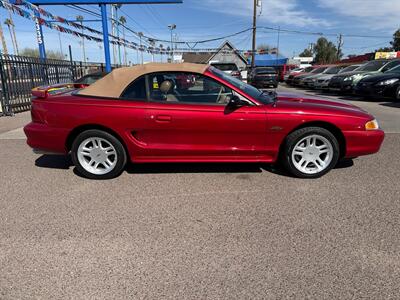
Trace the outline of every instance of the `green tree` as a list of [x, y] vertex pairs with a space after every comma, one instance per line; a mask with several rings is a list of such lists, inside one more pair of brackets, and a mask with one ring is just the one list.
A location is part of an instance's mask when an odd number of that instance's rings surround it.
[[[25, 48], [20, 51], [20, 55], [30, 57], [39, 57], [39, 51], [38, 49], [30, 48]], [[46, 50], [46, 57], [50, 59], [65, 59], [62, 54], [58, 51]]]
[[258, 45], [257, 48], [258, 51], [263, 51], [267, 53], [271, 50], [271, 46], [269, 46], [269, 45], [265, 43], [262, 43]]
[[303, 50], [304, 51], [300, 53], [299, 56], [302, 57], [312, 57], [313, 55], [313, 53], [311, 49], [307, 48]]
[[392, 40], [390, 44], [391, 44], [395, 52], [396, 51], [400, 51], [400, 29], [398, 29], [393, 35], [393, 42]]
[[273, 48], [269, 45], [264, 43], [265, 44], [261, 44], [257, 46], [257, 51], [260, 53], [271, 53], [272, 49], [273, 50], [277, 51], [277, 49]]
[[391, 47], [382, 47], [380, 48], [375, 50], [375, 52], [389, 52], [393, 51], [393, 48]]
[[327, 64], [336, 62], [337, 60], [343, 56], [343, 55], [340, 50], [339, 53], [335, 45], [330, 41], [323, 37], [320, 37], [317, 41], [314, 48], [315, 54], [315, 59], [316, 63], [321, 64]]

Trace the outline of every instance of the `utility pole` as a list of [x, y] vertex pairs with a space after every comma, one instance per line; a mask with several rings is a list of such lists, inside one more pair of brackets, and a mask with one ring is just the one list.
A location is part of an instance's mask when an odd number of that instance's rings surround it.
[[342, 34], [339, 34], [338, 39], [337, 54], [337, 60], [340, 60], [341, 49], [344, 43]]
[[254, 0], [253, 15], [253, 24], [252, 43], [252, 49], [251, 58], [252, 56], [251, 63], [251, 69], [253, 69], [255, 65], [255, 58], [256, 40], [256, 31], [257, 13], [257, 6], [258, 0]]

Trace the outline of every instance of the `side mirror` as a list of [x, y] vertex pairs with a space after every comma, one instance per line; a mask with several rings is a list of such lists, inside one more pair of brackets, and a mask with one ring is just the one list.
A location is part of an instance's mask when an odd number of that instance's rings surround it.
[[228, 103], [228, 106], [236, 107], [245, 106], [249, 104], [247, 102], [240, 99], [239, 96], [235, 95], [233, 95], [230, 99]]

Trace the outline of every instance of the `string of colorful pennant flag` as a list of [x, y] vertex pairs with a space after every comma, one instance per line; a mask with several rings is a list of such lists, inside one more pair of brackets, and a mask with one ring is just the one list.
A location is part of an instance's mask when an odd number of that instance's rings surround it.
[[[99, 42], [103, 42], [102, 38], [84, 33], [82, 31], [87, 31], [93, 34], [102, 35], [101, 31], [92, 28], [66, 19], [53, 14], [25, 0], [16, 0], [14, 5], [5, 0], [0, 0], [0, 7], [20, 16], [33, 21], [37, 21], [39, 24], [60, 32], [70, 34], [80, 38], [84, 38], [90, 41]], [[136, 43], [111, 34], [108, 35], [111, 38], [110, 43], [117, 45], [124, 46], [136, 50], [153, 54], [162, 54], [171, 55], [172, 50], [159, 47], [155, 47], [140, 45]], [[236, 53], [240, 53], [246, 56], [251, 54], [252, 50], [226, 50], [212, 48], [208, 49], [174, 49], [173, 54], [181, 54], [190, 52], [193, 53], [205, 53], [224, 52], [225, 54]], [[64, 24], [81, 30], [81, 32], [70, 29], [56, 24], [55, 22]], [[52, 19], [52, 21], [46, 20], [34, 14], [37, 13], [42, 16]], [[29, 12], [21, 8], [21, 7], [27, 8], [31, 11]], [[263, 54], [259, 51], [255, 50], [256, 53]]]
[[[17, 0], [16, 3], [22, 5], [26, 8], [30, 9], [33, 12], [29, 12], [16, 5], [10, 3], [4, 0], [0, 0], [0, 7], [8, 10], [20, 16], [30, 20], [37, 21], [39, 24], [63, 33], [71, 34], [78, 37], [97, 42], [102, 42], [103, 38], [96, 37], [61, 26], [51, 21], [48, 21], [35, 15], [35, 11], [53, 20], [81, 30], [86, 30], [92, 33], [102, 35], [102, 32], [75, 22], [69, 21], [63, 18], [50, 13], [43, 9], [24, 0]], [[110, 34], [110, 43], [123, 46], [129, 47], [129, 48], [154, 54], [170, 54], [170, 51], [162, 48], [140, 45], [136, 43]]]

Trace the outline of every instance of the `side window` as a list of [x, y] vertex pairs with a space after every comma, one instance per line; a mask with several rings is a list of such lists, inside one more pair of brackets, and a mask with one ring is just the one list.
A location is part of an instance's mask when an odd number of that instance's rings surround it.
[[230, 100], [232, 96], [232, 90], [212, 79], [199, 74], [189, 73], [167, 72], [169, 73], [155, 73], [148, 75], [148, 81], [151, 101], [184, 103], [201, 104], [217, 104], [226, 105]]
[[128, 86], [123, 92], [120, 97], [120, 98], [128, 100], [147, 100], [146, 91], [145, 76], [140, 77], [130, 84]]

